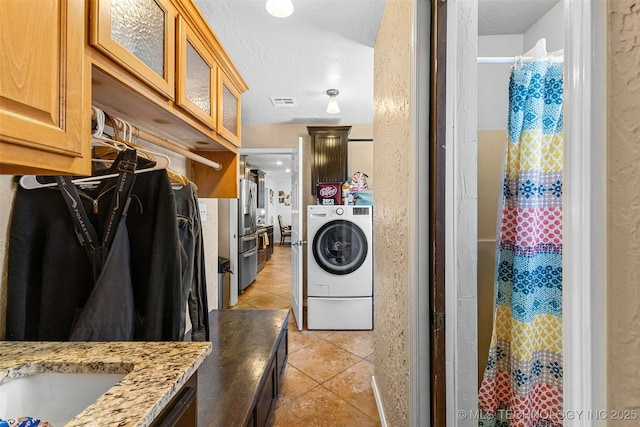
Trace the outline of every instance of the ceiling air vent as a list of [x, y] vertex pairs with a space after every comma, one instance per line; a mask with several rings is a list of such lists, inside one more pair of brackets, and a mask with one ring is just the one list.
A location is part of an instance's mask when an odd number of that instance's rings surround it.
[[297, 107], [297, 103], [294, 97], [270, 97], [270, 99], [274, 107]]

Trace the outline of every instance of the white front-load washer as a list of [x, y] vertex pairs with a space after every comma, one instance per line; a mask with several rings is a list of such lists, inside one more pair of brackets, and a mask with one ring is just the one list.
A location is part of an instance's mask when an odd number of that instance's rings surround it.
[[365, 330], [373, 328], [373, 271], [372, 206], [331, 205], [310, 205], [307, 209], [307, 296], [307, 325], [308, 329], [347, 330]]

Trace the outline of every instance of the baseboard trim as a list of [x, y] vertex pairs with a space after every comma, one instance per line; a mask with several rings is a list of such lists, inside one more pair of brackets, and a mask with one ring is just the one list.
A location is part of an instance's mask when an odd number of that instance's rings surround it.
[[388, 425], [385, 417], [384, 410], [381, 398], [378, 389], [375, 379], [375, 376], [372, 376], [372, 386], [379, 415], [380, 422], [382, 427], [387, 427]]

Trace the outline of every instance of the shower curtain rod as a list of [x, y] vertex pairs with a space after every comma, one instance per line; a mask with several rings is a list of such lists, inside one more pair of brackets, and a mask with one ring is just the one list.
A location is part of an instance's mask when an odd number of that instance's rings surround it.
[[477, 57], [477, 64], [514, 64], [521, 61], [525, 63], [531, 62], [538, 59], [547, 59], [551, 63], [563, 63], [563, 57], [550, 56], [541, 58], [535, 57]]

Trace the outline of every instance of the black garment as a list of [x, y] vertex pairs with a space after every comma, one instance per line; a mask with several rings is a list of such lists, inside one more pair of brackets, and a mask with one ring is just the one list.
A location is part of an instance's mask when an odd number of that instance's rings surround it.
[[[189, 184], [175, 190], [179, 239], [181, 244], [183, 264], [182, 274], [183, 298], [188, 304], [189, 317], [192, 325], [191, 334], [191, 341], [209, 341], [208, 307], [206, 285], [206, 273], [205, 269], [202, 227], [196, 190], [193, 185]], [[184, 313], [181, 319], [182, 329], [183, 331], [186, 323]]]
[[131, 341], [133, 337], [135, 322], [133, 291], [130, 272], [130, 257], [128, 235], [124, 217], [118, 226], [113, 242], [95, 286], [91, 294], [74, 325], [69, 338], [70, 341]]
[[[30, 190], [19, 187], [15, 198], [10, 227], [8, 259], [7, 314], [7, 340], [43, 340], [64, 341], [68, 339], [76, 311], [84, 307], [93, 287], [91, 266], [78, 240], [63, 198], [57, 188], [45, 188]], [[131, 256], [131, 276], [134, 294], [136, 323], [133, 340], [146, 341], [172, 341], [180, 338], [180, 315], [185, 310], [181, 294], [181, 265], [176, 216], [175, 198], [166, 171], [161, 169], [138, 174], [131, 195], [132, 200], [127, 219]], [[84, 208], [89, 214], [97, 233], [102, 236], [113, 189], [114, 178], [106, 179], [98, 187], [78, 186]]]
[[104, 235], [100, 238], [97, 234], [83, 206], [78, 192], [70, 177], [61, 176], [56, 178], [60, 192], [67, 205], [70, 216], [75, 225], [75, 230], [92, 267], [94, 284], [93, 289], [85, 305], [74, 322], [69, 339], [73, 341], [129, 341], [133, 338], [134, 328], [134, 302], [130, 266], [130, 252], [126, 220], [127, 211], [130, 204], [130, 193], [135, 181], [136, 150], [127, 150], [121, 157], [117, 167], [120, 173], [116, 181], [116, 188], [113, 193]]

